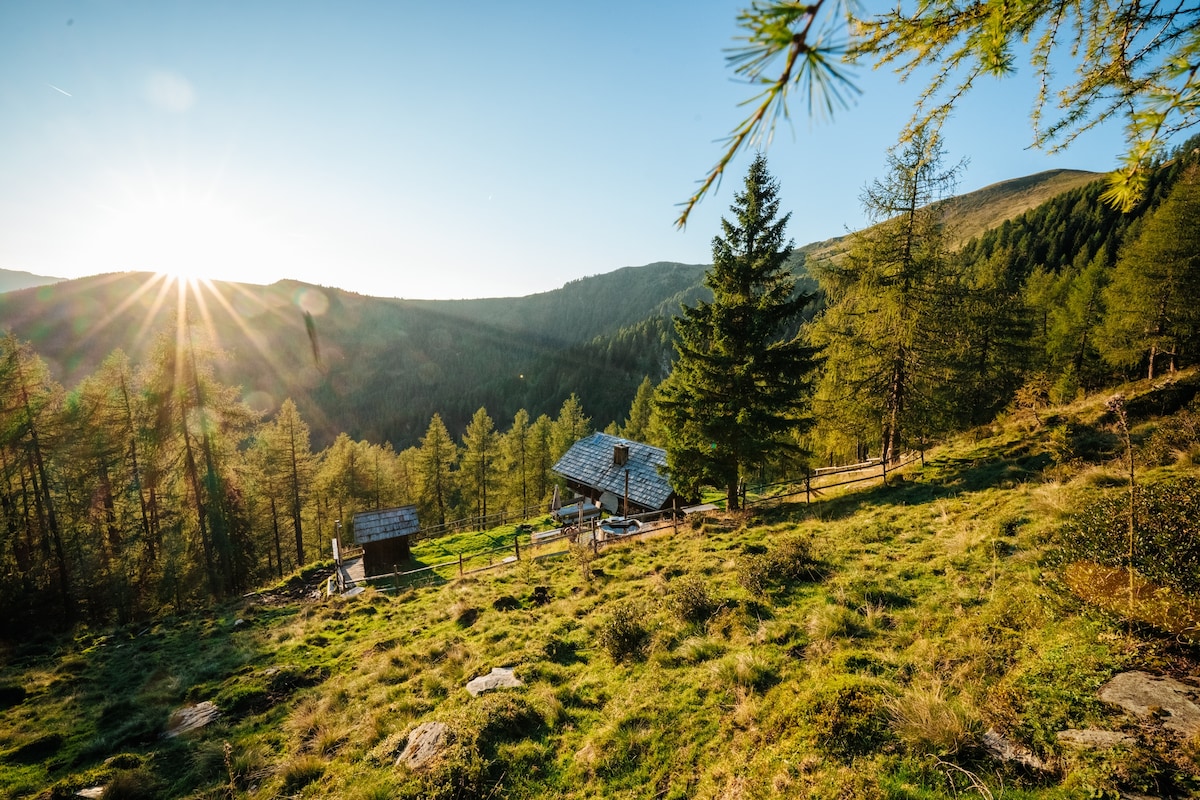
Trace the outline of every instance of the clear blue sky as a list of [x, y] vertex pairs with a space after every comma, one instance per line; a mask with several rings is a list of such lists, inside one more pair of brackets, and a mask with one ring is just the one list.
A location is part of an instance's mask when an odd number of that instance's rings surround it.
[[[486, 2], [362, 2], [5, 0], [0, 12], [0, 267], [66, 278], [128, 269], [175, 270], [258, 284], [289, 278], [381, 296], [443, 298], [522, 295], [556, 288], [569, 280], [660, 260], [709, 263], [713, 236], [752, 157], [739, 156], [718, 192], [702, 202], [685, 232], [673, 226], [679, 207], [721, 152], [718, 142], [745, 114], [737, 105], [752, 93], [724, 64], [741, 4], [714, 0]], [[883, 172], [885, 153], [907, 119], [919, 87], [900, 85], [891, 73], [859, 73], [863, 96], [832, 122], [811, 121], [797, 106], [767, 152], [797, 245], [841, 234], [864, 223], [858, 197], [864, 184]], [[1123, 143], [1117, 120], [1055, 157], [1031, 149], [1028, 116], [1035, 89], [1027, 66], [1016, 77], [990, 84], [961, 105], [944, 131], [950, 160], [969, 159], [960, 192], [1050, 168], [1111, 169]]]

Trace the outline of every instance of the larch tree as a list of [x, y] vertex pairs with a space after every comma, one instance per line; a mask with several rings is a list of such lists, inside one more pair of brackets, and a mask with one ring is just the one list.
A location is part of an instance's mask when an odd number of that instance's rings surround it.
[[880, 7], [841, 0], [763, 0], [742, 11], [738, 18], [744, 44], [732, 50], [728, 62], [758, 93], [747, 102], [751, 112], [729, 135], [720, 157], [685, 203], [676, 223], [682, 227], [701, 198], [715, 187], [738, 151], [769, 142], [775, 121], [786, 116], [790, 93], [799, 92], [811, 112], [834, 113], [859, 93], [849, 72], [856, 66], [891, 67], [902, 77], [928, 81], [906, 130], [906, 137], [922, 131], [933, 133], [983, 76], [1007, 77], [1017, 73], [1017, 52], [1026, 51], [1033, 78], [1030, 112], [1034, 145], [1054, 152], [1067, 146], [1080, 134], [1114, 116], [1124, 119], [1127, 144], [1122, 167], [1111, 175], [1107, 201], [1127, 211], [1144, 195], [1151, 165], [1173, 136], [1200, 123], [1200, 8], [1192, 4], [1047, 0], [1043, 2], [971, 2], [940, 0]]
[[1200, 343], [1200, 218], [1200, 165], [1189, 168], [1159, 207], [1145, 220], [1137, 237], [1121, 251], [1104, 296], [1107, 314], [1101, 332], [1101, 352], [1109, 363], [1123, 367], [1145, 364], [1147, 377], [1152, 378], [1163, 370], [1174, 371], [1184, 359], [1195, 360], [1194, 350]]
[[531, 427], [528, 411], [523, 408], [516, 411], [510, 430], [501, 437], [499, 445], [502, 456], [505, 495], [510, 506], [515, 505], [523, 511], [530, 506], [530, 476], [532, 464]]
[[552, 427], [552, 458], [551, 465], [565, 454], [574, 443], [585, 437], [591, 432], [590, 419], [584, 412], [581, 401], [576, 394], [572, 393], [564, 402]]
[[493, 490], [495, 481], [494, 476], [498, 451], [498, 435], [495, 429], [494, 422], [482, 406], [474, 414], [464, 433], [463, 446], [460, 462], [460, 474], [469, 493], [475, 500], [475, 514], [482, 519], [488, 515], [488, 494]]
[[283, 489], [287, 513], [291, 523], [297, 566], [303, 566], [306, 562], [303, 528], [303, 506], [312, 482], [315, 468], [313, 455], [311, 451], [309, 426], [302, 419], [294, 402], [289, 398], [284, 401], [274, 419], [262, 427], [260, 438], [269, 452], [263, 464], [271, 473], [272, 483]]
[[909, 432], [922, 439], [940, 413], [935, 404], [947, 378], [944, 347], [951, 316], [948, 310], [959, 297], [958, 281], [950, 273], [939, 209], [932, 204], [951, 190], [957, 168], [943, 171], [941, 145], [931, 137], [920, 136], [888, 153], [888, 175], [871, 183], [863, 193], [864, 210], [878, 223], [854, 235], [844, 260], [815, 265], [814, 269], [828, 306], [813, 326], [813, 341], [824, 348], [826, 362], [817, 396], [823, 408], [834, 408], [857, 419], [859, 429], [871, 418], [877, 421], [883, 459], [895, 461]]
[[812, 424], [806, 413], [811, 399], [809, 377], [815, 365], [815, 351], [798, 335], [785, 338], [785, 331], [798, 319], [811, 297], [796, 290], [796, 279], [787, 266], [792, 243], [784, 238], [790, 214], [779, 216], [779, 186], [768, 172], [766, 159], [760, 154], [753, 162], [732, 207], [733, 221], [722, 218], [722, 234], [713, 239], [713, 263], [703, 282], [713, 293], [712, 301], [685, 308], [675, 319], [677, 361], [655, 400], [667, 432], [667, 461], [672, 483], [684, 495], [695, 495], [703, 484], [724, 488], [729, 509], [740, 507], [739, 486], [743, 477], [760, 467], [775, 450], [795, 446], [795, 431]]
[[422, 517], [443, 526], [448, 520], [448, 512], [452, 505], [452, 470], [457, 461], [457, 449], [440, 415], [435, 413], [421, 441], [419, 452], [420, 500], [420, 512]]

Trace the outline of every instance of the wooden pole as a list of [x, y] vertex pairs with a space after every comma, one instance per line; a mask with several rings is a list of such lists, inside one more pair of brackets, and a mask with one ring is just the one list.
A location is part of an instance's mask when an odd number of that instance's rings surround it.
[[519, 533], [514, 533], [514, 543], [515, 555], [518, 561], [520, 560], [520, 554]]
[[463, 556], [461, 552], [458, 555], [458, 572], [460, 579], [464, 573], [463, 560]]

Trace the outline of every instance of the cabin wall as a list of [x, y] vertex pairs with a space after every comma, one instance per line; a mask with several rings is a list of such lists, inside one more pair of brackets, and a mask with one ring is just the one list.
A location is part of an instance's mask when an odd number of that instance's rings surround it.
[[370, 576], [391, 573], [410, 559], [411, 555], [408, 537], [403, 536], [363, 544], [363, 563], [366, 576]]

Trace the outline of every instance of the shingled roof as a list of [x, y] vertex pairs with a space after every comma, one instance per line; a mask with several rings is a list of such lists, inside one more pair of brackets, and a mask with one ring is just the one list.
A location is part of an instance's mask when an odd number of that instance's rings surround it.
[[356, 543], [360, 545], [413, 534], [419, 531], [419, 525], [416, 506], [409, 505], [403, 507], [356, 513], [353, 518], [353, 532]]
[[[666, 466], [666, 453], [663, 449], [601, 433], [595, 433], [575, 443], [553, 467], [554, 471], [569, 480], [623, 497], [625, 493], [625, 477], [628, 470], [628, 496], [630, 501], [644, 508], [659, 510], [665, 507], [673, 491], [663, 471]], [[613, 453], [618, 446], [628, 447], [628, 457], [624, 464], [616, 464]]]

